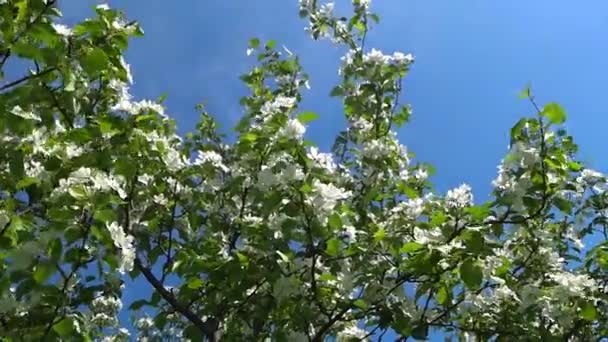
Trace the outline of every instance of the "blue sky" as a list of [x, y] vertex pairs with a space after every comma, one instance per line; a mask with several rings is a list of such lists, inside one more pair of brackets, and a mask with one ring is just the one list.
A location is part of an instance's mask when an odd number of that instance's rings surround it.
[[[605, 83], [608, 77], [607, 41], [608, 31], [608, 2], [591, 0], [575, 5], [567, 0], [503, 1], [473, 0], [376, 0], [372, 7], [381, 17], [381, 23], [369, 35], [367, 47], [377, 47], [388, 53], [396, 50], [414, 53], [416, 62], [404, 85], [404, 100], [413, 105], [414, 113], [411, 123], [399, 131], [402, 142], [417, 154], [418, 160], [430, 162], [437, 167], [436, 183], [439, 190], [445, 190], [462, 182], [470, 183], [479, 199], [485, 199], [499, 162], [506, 150], [509, 129], [519, 117], [533, 113], [528, 103], [517, 99], [517, 92], [530, 82], [540, 102], [559, 101], [569, 113], [567, 127], [581, 147], [581, 157], [593, 167], [608, 171], [608, 164], [602, 157], [608, 143], [601, 138], [608, 123], [605, 111]], [[254, 62], [245, 55], [248, 38], [274, 39], [301, 56], [302, 63], [311, 77], [312, 90], [306, 91], [302, 109], [317, 111], [322, 117], [309, 128], [308, 137], [322, 146], [329, 146], [343, 124], [340, 103], [327, 95], [337, 80], [336, 68], [344, 51], [327, 42], [313, 42], [303, 30], [306, 23], [297, 17], [297, 0], [236, 0], [178, 1], [173, 7], [160, 0], [137, 1], [110, 1], [110, 6], [124, 9], [129, 17], [141, 21], [146, 37], [134, 40], [127, 54], [136, 80], [132, 90], [136, 96], [155, 98], [164, 93], [168, 94], [167, 105], [182, 133], [192, 129], [198, 117], [193, 108], [196, 103], [205, 102], [212, 113], [228, 128], [239, 118], [242, 112], [237, 100], [247, 91], [238, 79]], [[68, 23], [90, 14], [93, 1], [65, 0], [62, 5]]]
[[[580, 146], [580, 157], [593, 168], [608, 172], [608, 162], [604, 157], [608, 143], [603, 137], [608, 127], [606, 85], [608, 78], [608, 2], [599, 0], [576, 2], [561, 0], [518, 0], [502, 1], [480, 0], [375, 0], [372, 9], [381, 16], [381, 24], [369, 34], [367, 45], [391, 53], [396, 50], [414, 53], [416, 62], [404, 84], [404, 101], [413, 105], [414, 113], [411, 123], [399, 131], [402, 142], [417, 155], [418, 160], [432, 163], [439, 170], [434, 180], [439, 191], [444, 191], [463, 182], [471, 184], [478, 200], [485, 200], [496, 172], [496, 166], [506, 151], [509, 129], [521, 116], [533, 114], [529, 104], [516, 98], [518, 93], [529, 81], [540, 102], [557, 101], [570, 113], [566, 126]], [[156, 98], [163, 93], [169, 94], [165, 104], [183, 133], [194, 128], [198, 116], [194, 109], [196, 103], [205, 102], [209, 110], [228, 128], [237, 121], [242, 112], [237, 100], [247, 91], [238, 79], [254, 62], [244, 54], [249, 38], [274, 39], [301, 56], [302, 64], [310, 75], [312, 89], [305, 92], [301, 109], [318, 112], [322, 117], [309, 127], [308, 138], [327, 148], [343, 124], [340, 103], [327, 95], [337, 80], [337, 66], [344, 51], [327, 42], [312, 42], [303, 29], [306, 23], [297, 17], [297, 0], [210, 0], [200, 1], [109, 1], [112, 7], [123, 8], [129, 17], [140, 21], [147, 36], [133, 41], [127, 56], [135, 78], [133, 93], [138, 97]], [[64, 0], [62, 4], [66, 21], [71, 23], [92, 13], [92, 1]]]

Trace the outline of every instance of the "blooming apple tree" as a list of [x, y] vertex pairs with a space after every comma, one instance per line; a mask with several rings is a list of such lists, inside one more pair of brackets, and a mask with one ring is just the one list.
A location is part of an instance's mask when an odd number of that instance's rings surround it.
[[[240, 101], [245, 113], [231, 138], [221, 134], [213, 117], [199, 106], [200, 120], [194, 131], [184, 136], [176, 135], [175, 122], [166, 115], [161, 101], [136, 101], [129, 93], [131, 74], [122, 56], [130, 36], [142, 35], [140, 27], [106, 5], [96, 6], [96, 16], [69, 28], [56, 22], [60, 13], [55, 0], [0, 0], [0, 199], [0, 336], [5, 340], [130, 340], [323, 341], [334, 336], [338, 341], [380, 340], [387, 335], [424, 339], [434, 330], [452, 339], [586, 341], [608, 336], [608, 184], [605, 175], [586, 168], [576, 157], [577, 147], [562, 125], [567, 115], [557, 103], [538, 105], [528, 88], [521, 96], [531, 103], [532, 115], [517, 122], [511, 130], [510, 149], [498, 167], [491, 201], [475, 204], [470, 186], [463, 184], [442, 195], [432, 191], [429, 165], [412, 161], [413, 154], [399, 142], [395, 130], [409, 120], [411, 107], [399, 103], [402, 82], [415, 58], [400, 52], [388, 54], [365, 47], [366, 32], [379, 21], [368, 0], [353, 0], [349, 16], [338, 15], [331, 2], [300, 0], [300, 16], [309, 21], [307, 29], [314, 40], [328, 39], [345, 50], [338, 73], [341, 79], [330, 95], [341, 99], [347, 124], [330, 151], [323, 152], [304, 138], [307, 124], [319, 115], [299, 109], [302, 88], [309, 84], [295, 54], [276, 50], [274, 41], [251, 40], [247, 54], [259, 60], [255, 68], [241, 78], [251, 92]], [[122, 291], [134, 281], [147, 283], [152, 294], [122, 305]], [[116, 314], [130, 309], [134, 323], [119, 322]], [[26, 69], [14, 78], [7, 70]]]

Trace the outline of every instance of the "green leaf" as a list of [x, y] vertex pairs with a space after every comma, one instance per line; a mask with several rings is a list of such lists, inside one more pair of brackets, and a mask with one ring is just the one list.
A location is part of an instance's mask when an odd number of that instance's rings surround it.
[[597, 310], [591, 303], [586, 302], [582, 305], [581, 310], [579, 314], [581, 318], [588, 321], [592, 321], [596, 320], [598, 315]]
[[40, 49], [36, 47], [36, 46], [26, 42], [19, 42], [14, 45], [13, 46], [11, 50], [15, 55], [21, 57], [21, 58], [34, 59], [39, 59], [40, 57]]
[[269, 40], [266, 44], [266, 46], [265, 46], [267, 50], [275, 49], [273, 48], [275, 47], [277, 42], [275, 41], [277, 40]]
[[424, 248], [425, 247], [421, 244], [414, 242], [407, 242], [401, 247], [400, 252], [403, 253], [410, 253], [418, 251]]
[[148, 304], [148, 301], [146, 300], [138, 300], [133, 302], [132, 302], [130, 306], [129, 307], [130, 310], [138, 310], [144, 306], [144, 305]]
[[368, 302], [367, 304], [363, 299], [358, 299], [353, 302], [353, 305], [360, 309], [365, 310], [369, 308]]
[[135, 122], [140, 122], [144, 121], [153, 120], [158, 117], [156, 114], [146, 114], [144, 115], [139, 115], [135, 118]]
[[444, 305], [447, 303], [448, 303], [449, 298], [449, 294], [447, 288], [442, 286], [438, 291], [436, 295], [437, 304]]
[[120, 130], [114, 127], [113, 123], [107, 118], [103, 118], [103, 117], [98, 120], [98, 124], [100, 131], [104, 134], [113, 135], [119, 132], [120, 132]]
[[333, 281], [337, 279], [338, 278], [334, 275], [330, 273], [324, 273], [320, 275], [319, 278], [320, 281]]
[[249, 40], [249, 47], [254, 49], [259, 47], [260, 43], [260, 40], [257, 38], [253, 38]]
[[17, 15], [15, 19], [16, 22], [20, 22], [26, 19], [27, 17], [28, 10], [29, 4], [30, 1], [26, 0], [21, 0], [15, 3], [15, 7], [17, 8]]
[[99, 210], [95, 211], [94, 215], [94, 219], [95, 219], [102, 222], [109, 222], [114, 220], [115, 218], [115, 211], [111, 209], [101, 209], [103, 210]]
[[556, 124], [560, 124], [566, 121], [567, 115], [565, 111], [559, 104], [555, 103], [550, 103], [545, 105], [541, 114], [549, 119], [551, 123]]
[[39, 182], [38, 178], [28, 177], [22, 179], [16, 184], [16, 188], [18, 189], [22, 189], [26, 188], [31, 185], [36, 184]]
[[401, 127], [404, 124], [409, 121], [411, 114], [411, 110], [409, 106], [401, 106], [401, 108], [394, 116], [393, 121], [397, 127]]
[[68, 189], [68, 193], [74, 198], [78, 200], [82, 200], [87, 198], [87, 196], [86, 189], [81, 185], [76, 185], [74, 186], [73, 186]]
[[239, 261], [241, 265], [245, 266], [249, 265], [249, 260], [248, 256], [239, 252], [236, 253], [236, 254]]
[[421, 340], [426, 340], [428, 335], [428, 332], [429, 328], [427, 324], [422, 323], [419, 325], [415, 326], [413, 330], [412, 331], [411, 335], [414, 339]]
[[571, 161], [569, 162], [568, 163], [568, 169], [573, 172], [577, 172], [582, 170], [583, 166], [579, 163], [577, 162]]
[[481, 267], [477, 264], [471, 259], [467, 259], [461, 264], [459, 269], [460, 277], [468, 289], [478, 289], [482, 283], [483, 275]]
[[386, 234], [385, 230], [383, 228], [379, 228], [374, 234], [374, 240], [377, 242], [381, 241], [385, 238]]
[[470, 214], [475, 221], [480, 221], [484, 219], [488, 216], [490, 215], [490, 209], [488, 205], [476, 205], [478, 206], [473, 206], [465, 209], [466, 212]]
[[481, 233], [477, 231], [471, 231], [467, 231], [462, 235], [462, 239], [463, 239], [468, 250], [476, 254], [480, 253], [482, 251], [484, 244], [484, 239]]
[[243, 141], [252, 142], [256, 141], [258, 137], [255, 133], [246, 133], [242, 135], [241, 135], [240, 139]]
[[40, 284], [44, 283], [47, 279], [55, 273], [55, 266], [49, 263], [39, 263], [35, 268], [34, 272], [33, 277], [36, 282]]
[[18, 250], [13, 253], [12, 253], [11, 257], [13, 260], [12, 265], [11, 265], [13, 269], [20, 270], [24, 270], [27, 268], [29, 268], [33, 260], [33, 256], [29, 253], [26, 252], [22, 250]]
[[57, 262], [61, 257], [62, 249], [62, 243], [60, 239], [55, 239], [51, 242], [50, 246], [49, 251], [50, 258]]
[[531, 96], [531, 88], [530, 84], [527, 84], [525, 88], [518, 94], [518, 97], [521, 99], [529, 99]]
[[74, 322], [72, 318], [70, 317], [66, 317], [60, 321], [54, 325], [53, 324], [53, 329], [59, 336], [64, 337], [68, 336], [75, 330], [74, 327]]
[[83, 66], [89, 74], [97, 74], [104, 70], [109, 63], [109, 59], [106, 53], [100, 48], [96, 47], [89, 51], [84, 57], [83, 62]]
[[17, 216], [13, 216], [10, 220], [10, 225], [8, 229], [16, 232], [17, 231], [23, 230], [27, 228], [25, 223], [23, 219], [21, 217]]
[[15, 150], [17, 151], [11, 151], [11, 153], [9, 157], [9, 170], [11, 174], [11, 176], [15, 179], [20, 179], [23, 177], [24, 173], [23, 153], [21, 151]]
[[338, 213], [334, 213], [329, 217], [328, 222], [329, 226], [332, 228], [337, 230], [342, 228], [343, 226], [343, 224], [340, 216]]
[[76, 36], [78, 36], [88, 34], [96, 34], [100, 33], [103, 29], [103, 27], [101, 23], [97, 21], [89, 20], [77, 24], [73, 27], [73, 31]]
[[297, 119], [302, 123], [307, 123], [318, 119], [320, 116], [316, 113], [309, 111], [305, 112], [304, 112], [298, 115]]
[[301, 191], [303, 193], [308, 193], [312, 192], [312, 187], [309, 183], [305, 183], [300, 187], [299, 191]]
[[334, 257], [339, 255], [340, 245], [340, 240], [336, 239], [337, 238], [333, 238], [327, 241], [326, 253], [330, 256]]
[[447, 215], [446, 217], [445, 213], [441, 212], [437, 211], [439, 212], [436, 212], [431, 216], [430, 225], [434, 227], [439, 226], [446, 222], [447, 220]]
[[344, 95], [344, 91], [340, 86], [336, 86], [331, 90], [330, 95], [331, 97], [335, 97]]
[[201, 287], [205, 283], [199, 278], [190, 278], [187, 282], [187, 284], [188, 288], [193, 289], [197, 289]]
[[570, 213], [572, 209], [572, 203], [569, 201], [563, 198], [559, 197], [554, 197], [553, 202], [556, 207], [562, 212], [566, 214]]

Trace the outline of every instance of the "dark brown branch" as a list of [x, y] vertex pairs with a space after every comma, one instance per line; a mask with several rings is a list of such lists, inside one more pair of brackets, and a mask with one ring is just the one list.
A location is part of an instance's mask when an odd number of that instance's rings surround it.
[[[174, 294], [166, 289], [162, 283], [152, 272], [148, 267], [144, 266], [140, 259], [136, 255], [134, 262], [134, 266], [143, 274], [145, 278], [168, 304], [172, 306], [175, 311], [178, 312], [191, 322], [210, 342], [215, 342], [219, 324], [217, 321], [212, 319], [204, 321], [195, 313], [178, 301]], [[135, 181], [134, 181], [129, 192], [126, 203], [123, 207], [125, 218], [124, 216], [126, 229], [130, 228], [130, 208], [132, 199], [135, 192]], [[133, 179], [137, 179], [137, 170]]]
[[320, 328], [319, 330], [312, 339], [312, 342], [320, 342], [324, 341], [324, 339], [325, 335], [330, 328], [337, 322], [351, 309], [351, 305], [348, 305], [340, 311]]
[[0, 87], [0, 91], [3, 91], [11, 88], [29, 80], [38, 78], [50, 73], [56, 70], [56, 68], [55, 67], [51, 67], [38, 73], [22, 77], [16, 80], [6, 84]]
[[212, 320], [204, 321], [198, 315], [191, 311], [179, 302], [172, 293], [167, 290], [160, 281], [160, 280], [155, 277], [151, 270], [143, 265], [137, 256], [135, 259], [135, 267], [143, 274], [146, 279], [162, 297], [166, 301], [178, 312], [186, 318], [202, 333], [206, 336], [209, 341], [215, 341], [215, 334], [219, 325]]
[[161, 283], [163, 283], [168, 273], [169, 267], [171, 267], [172, 261], [173, 261], [171, 253], [173, 238], [172, 233], [174, 228], [176, 215], [177, 203], [178, 202], [177, 197], [177, 181], [173, 188], [173, 200], [174, 202], [172, 206], [171, 212], [171, 216], [170, 221], [168, 227], [168, 247], [166, 253], [166, 261], [163, 267], [163, 273], [161, 279]]

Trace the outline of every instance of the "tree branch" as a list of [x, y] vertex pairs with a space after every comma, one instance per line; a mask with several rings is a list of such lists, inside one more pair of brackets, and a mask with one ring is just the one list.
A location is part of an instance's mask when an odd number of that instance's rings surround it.
[[22, 77], [16, 80], [4, 85], [0, 87], [0, 91], [4, 91], [20, 84], [29, 80], [38, 78], [50, 73], [56, 70], [56, 68], [55, 67], [51, 67], [38, 73]]
[[215, 334], [219, 325], [212, 320], [204, 321], [196, 314], [180, 303], [171, 292], [168, 291], [162, 284], [159, 279], [155, 277], [151, 270], [143, 265], [140, 259], [136, 256], [135, 261], [135, 267], [143, 274], [146, 279], [162, 297], [165, 300], [178, 312], [190, 321], [200, 332], [204, 334], [209, 341], [215, 341]]

